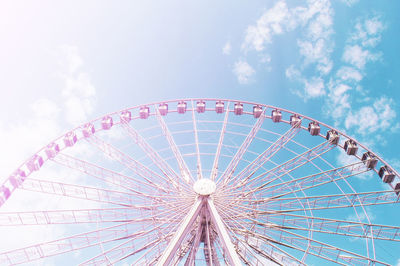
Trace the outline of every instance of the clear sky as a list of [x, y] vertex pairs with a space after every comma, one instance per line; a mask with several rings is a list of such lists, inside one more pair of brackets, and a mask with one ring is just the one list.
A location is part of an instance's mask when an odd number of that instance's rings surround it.
[[1, 1], [0, 6], [0, 152], [0, 178], [7, 176], [24, 160], [53, 139], [83, 122], [126, 107], [162, 100], [193, 97], [215, 97], [248, 100], [277, 106], [299, 112], [336, 127], [365, 144], [400, 170], [400, 119], [400, 59], [400, 0], [342, 0], [198, 1], [72, 1]]

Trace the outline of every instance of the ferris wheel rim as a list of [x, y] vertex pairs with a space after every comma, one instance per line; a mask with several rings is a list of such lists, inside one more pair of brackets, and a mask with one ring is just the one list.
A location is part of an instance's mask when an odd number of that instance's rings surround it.
[[[309, 116], [304, 115], [287, 109], [265, 104], [248, 101], [239, 100], [222, 98], [182, 98], [178, 99], [173, 99], [162, 101], [158, 101], [152, 102], [145, 104], [140, 104], [109, 113], [83, 123], [70, 130], [59, 136], [54, 139], [46, 145], [40, 148], [35, 152], [33, 156], [34, 156], [44, 151], [47, 146], [51, 144], [62, 140], [63, 137], [70, 132], [74, 132], [82, 129], [82, 127], [86, 124], [98, 122], [105, 117], [110, 116], [115, 116], [119, 114], [124, 111], [129, 111], [138, 109], [142, 107], [151, 106], [156, 106], [162, 104], [196, 101], [218, 102], [219, 101], [233, 103], [239, 103], [262, 107], [267, 108], [274, 110], [279, 110], [292, 115], [297, 115], [310, 121], [313, 122], [313, 121], [331, 130], [336, 131], [339, 135], [343, 136], [349, 140], [355, 141], [357, 145], [364, 149], [367, 152], [371, 153], [384, 165], [388, 166], [394, 173], [397, 178], [400, 179], [400, 175], [395, 168], [391, 167], [381, 156], [375, 153], [365, 145], [345, 133], [318, 120], [314, 119]], [[4, 185], [12, 174], [15, 173], [26, 165], [32, 158], [32, 156], [21, 163], [9, 176], [4, 178], [1, 184]], [[102, 128], [96, 128], [96, 132], [105, 130]], [[300, 129], [306, 130], [306, 128], [301, 125]], [[114, 125], [122, 123], [119, 121], [114, 123]], [[323, 138], [325, 137], [320, 134], [316, 135]], [[378, 170], [374, 168], [374, 170], [377, 174]], [[289, 123], [283, 120], [280, 122]], [[132, 119], [137, 119], [140, 117], [135, 117]], [[356, 155], [359, 160], [362, 159]], [[206, 111], [212, 111], [207, 109], [206, 109]], [[156, 114], [150, 114], [151, 116]], [[171, 112], [176, 112], [172, 110]], [[266, 116], [267, 118], [271, 116]], [[1, 202], [0, 208], [2, 204]]]

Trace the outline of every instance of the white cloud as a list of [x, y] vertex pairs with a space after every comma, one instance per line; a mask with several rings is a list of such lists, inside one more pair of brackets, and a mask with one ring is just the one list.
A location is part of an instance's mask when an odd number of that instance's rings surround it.
[[44, 98], [42, 98], [31, 104], [31, 108], [35, 116], [39, 117], [56, 118], [59, 114], [61, 110], [61, 108], [54, 102], [48, 99]]
[[363, 21], [358, 21], [355, 26], [355, 31], [351, 36], [350, 40], [354, 42], [358, 42], [364, 47], [374, 47], [380, 42], [382, 33], [386, 28], [384, 24], [378, 16], [368, 18]]
[[278, 1], [273, 7], [265, 12], [257, 22], [255, 26], [250, 26], [247, 28], [245, 40], [242, 46], [242, 48], [246, 50], [251, 49], [258, 51], [264, 50], [266, 44], [271, 43], [273, 34], [274, 35], [283, 33], [285, 28], [288, 26], [288, 22], [291, 16], [288, 9], [287, 5], [285, 1]]
[[239, 83], [244, 84], [248, 83], [253, 75], [254, 75], [255, 71], [246, 61], [239, 60], [241, 61], [239, 61], [235, 63], [233, 71], [235, 75], [236, 75], [239, 82]]
[[304, 57], [306, 65], [312, 63], [317, 63], [317, 69], [321, 74], [326, 75], [331, 71], [332, 67], [332, 63], [329, 57], [330, 51], [331, 50], [328, 43], [328, 40], [323, 39], [319, 39], [315, 41], [301, 40], [298, 41], [298, 45], [300, 49], [300, 54]]
[[302, 78], [301, 72], [293, 65], [292, 65], [286, 69], [285, 73], [286, 77], [292, 80], [298, 80]]
[[320, 97], [326, 94], [325, 85], [323, 79], [320, 77], [312, 77], [308, 79], [307, 79], [303, 77], [301, 72], [292, 65], [288, 68], [287, 67], [285, 74], [289, 79], [302, 83], [303, 87], [303, 91], [295, 90], [294, 92], [305, 100], [309, 100], [308, 99]]
[[363, 75], [356, 69], [352, 67], [344, 66], [343, 66], [337, 71], [336, 76], [343, 81], [350, 81], [359, 82], [363, 79]]
[[62, 56], [59, 57], [59, 63], [62, 67], [66, 68], [67, 72], [71, 73], [75, 73], [83, 64], [83, 59], [79, 56], [78, 49], [76, 46], [66, 45], [62, 45], [59, 49]]
[[227, 41], [222, 49], [222, 53], [225, 55], [229, 55], [231, 54], [232, 46], [231, 48], [231, 44], [228, 40], [228, 43]]
[[314, 98], [319, 97], [323, 95], [325, 95], [325, 89], [324, 82], [322, 79], [318, 77], [315, 77], [308, 80], [305, 80], [304, 89], [306, 94], [305, 94], [307, 98]]
[[351, 6], [359, 2], [359, 0], [341, 0], [342, 2], [349, 6]]
[[272, 42], [272, 37], [295, 29], [299, 26], [305, 26], [309, 22], [307, 35], [313, 41], [323, 38], [329, 38], [332, 32], [331, 26], [332, 24], [332, 13], [329, 0], [307, 0], [307, 7], [301, 6], [289, 9], [285, 0], [280, 0], [271, 8], [264, 12], [264, 14], [257, 20], [256, 25], [252, 25], [247, 28], [244, 42], [242, 46], [243, 50], [253, 50], [260, 51], [264, 50], [266, 45]]
[[379, 58], [379, 54], [372, 54], [369, 50], [365, 49], [358, 45], [346, 45], [342, 58], [344, 62], [348, 63], [358, 68], [358, 69], [362, 69], [364, 68], [366, 63], [370, 61], [375, 61]]
[[65, 117], [70, 124], [75, 125], [82, 123], [88, 120], [88, 116], [93, 112], [96, 102], [96, 90], [88, 73], [82, 70], [83, 64], [83, 60], [79, 55], [77, 47], [64, 45], [60, 48], [59, 55], [59, 61], [63, 63], [62, 68], [64, 69], [60, 75], [60, 76], [64, 81], [64, 87], [62, 90], [62, 96], [64, 97]]
[[394, 104], [392, 100], [385, 97], [381, 97], [380, 99], [375, 100], [372, 106], [363, 106], [357, 112], [350, 111], [345, 121], [345, 125], [347, 129], [351, 128], [355, 128], [358, 133], [362, 135], [373, 133], [377, 131], [384, 131], [390, 127], [395, 121], [396, 113], [393, 107]]

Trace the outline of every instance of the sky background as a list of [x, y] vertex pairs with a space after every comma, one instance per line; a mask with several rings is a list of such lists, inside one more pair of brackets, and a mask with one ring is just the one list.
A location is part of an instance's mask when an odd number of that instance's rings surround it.
[[121, 1], [117, 3], [108, 1], [32, 1], [26, 2], [4, 1], [0, 3], [0, 145], [0, 179], [5, 178], [25, 160], [42, 147], [75, 126], [114, 111], [139, 104], [170, 99], [195, 97], [240, 99], [273, 105], [302, 113], [340, 129], [365, 144], [399, 170], [400, 104], [400, 68], [399, 64], [400, 1], [392, 0], [308, 0], [272, 0], [264, 1]]

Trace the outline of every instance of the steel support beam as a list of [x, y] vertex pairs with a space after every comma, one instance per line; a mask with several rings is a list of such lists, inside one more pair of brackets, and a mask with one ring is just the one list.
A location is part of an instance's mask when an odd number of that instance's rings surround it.
[[156, 265], [170, 265], [170, 263], [174, 257], [177, 250], [188, 233], [192, 228], [193, 224], [199, 215], [200, 211], [204, 206], [204, 202], [202, 198], [198, 198], [197, 200], [177, 230], [174, 234], [174, 236], [169, 243], [167, 247], [159, 260]]
[[226, 255], [230, 265], [242, 265], [239, 256], [236, 251], [234, 246], [229, 236], [225, 226], [222, 221], [221, 217], [216, 209], [212, 199], [208, 198], [207, 203], [208, 208], [211, 219], [217, 231], [218, 235], [221, 240], [222, 243], [221, 243], [224, 250], [224, 254]]

